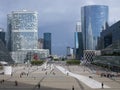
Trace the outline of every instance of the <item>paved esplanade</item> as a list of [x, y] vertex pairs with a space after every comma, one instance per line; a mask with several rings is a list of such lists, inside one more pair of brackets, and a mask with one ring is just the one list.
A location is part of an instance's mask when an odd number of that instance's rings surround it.
[[[62, 67], [60, 66], [56, 66], [59, 70], [65, 74], [67, 74], [71, 76], [76, 78], [81, 81], [85, 84], [91, 88], [101, 88], [101, 83], [95, 80], [85, 76], [72, 73], [73, 72], [70, 72]], [[104, 84], [104, 88], [111, 88], [109, 86], [105, 85]]]
[[[41, 66], [27, 66], [23, 65], [21, 66], [17, 66], [13, 67], [13, 72], [11, 76], [9, 75], [2, 75], [1, 73], [0, 78], [0, 90], [72, 90], [72, 87], [74, 87], [74, 90], [109, 90], [120, 90], [120, 78], [118, 77], [115, 81], [105, 77], [101, 77], [95, 74], [93, 74], [93, 79], [91, 79], [90, 80], [89, 75], [91, 75], [87, 70], [85, 72], [83, 67], [82, 69], [82, 66], [68, 66], [64, 65], [60, 66], [61, 65], [55, 64], [46, 63]], [[99, 82], [103, 82], [104, 84], [104, 88], [102, 88], [100, 84]], [[90, 83], [88, 83], [93, 81], [94, 83], [94, 85]], [[4, 78], [5, 81], [3, 82], [1, 82]], [[100, 85], [100, 86], [96, 86], [95, 84]], [[17, 82], [17, 83], [15, 82], [16, 80]]]

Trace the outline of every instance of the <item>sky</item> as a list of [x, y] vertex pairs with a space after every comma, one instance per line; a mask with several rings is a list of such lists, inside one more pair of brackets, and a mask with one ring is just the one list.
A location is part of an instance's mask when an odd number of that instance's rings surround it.
[[105, 5], [109, 6], [109, 23], [112, 24], [120, 20], [120, 12], [119, 14], [120, 8], [120, 0], [0, 0], [0, 28], [3, 28], [6, 32], [7, 26], [7, 14], [11, 13], [11, 11], [21, 10], [36, 11], [38, 12], [39, 16], [38, 15], [39, 21], [39, 37], [43, 37], [43, 33], [46, 32], [51, 32], [52, 34], [52, 53], [55, 54], [62, 56], [66, 54], [66, 48], [67, 46], [74, 47], [74, 34], [76, 26], [76, 22], [81, 21], [81, 7], [85, 6], [86, 5]]

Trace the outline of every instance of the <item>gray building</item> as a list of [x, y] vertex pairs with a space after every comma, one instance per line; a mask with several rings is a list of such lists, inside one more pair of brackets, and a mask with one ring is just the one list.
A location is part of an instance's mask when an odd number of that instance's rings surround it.
[[120, 72], [120, 21], [117, 22], [111, 26], [106, 29], [104, 29], [101, 33], [99, 40], [100, 45], [99, 48], [101, 51], [101, 56], [98, 56], [94, 57], [94, 58], [93, 62], [98, 65], [101, 65], [108, 68], [108, 69], [118, 72]]
[[43, 49], [43, 48], [44, 39], [43, 38], [39, 38], [38, 41], [38, 49]]
[[48, 49], [51, 55], [51, 33], [44, 33], [44, 44], [43, 48], [46, 49]]
[[1, 27], [0, 29], [0, 38], [4, 44], [5, 46], [6, 44], [5, 37], [5, 33]]
[[0, 61], [4, 61], [10, 63], [14, 63], [13, 59], [12, 59], [10, 54], [4, 44], [2, 40], [0, 38]]
[[77, 22], [76, 27], [76, 32], [74, 33], [75, 43], [75, 58], [77, 59], [81, 59], [83, 56], [83, 41], [81, 29], [81, 25], [80, 22]]
[[100, 37], [99, 43], [101, 43], [100, 47], [99, 48], [99, 49], [103, 49], [107, 47], [115, 42], [116, 42], [120, 41], [120, 21], [117, 22], [108, 28], [104, 30], [102, 30]]
[[97, 44], [98, 40], [97, 42], [99, 35], [100, 37], [100, 33], [102, 30], [102, 28], [105, 28], [105, 25], [108, 21], [108, 6], [100, 5], [88, 5], [90, 6], [85, 6], [81, 8], [81, 21], [82, 19], [81, 24], [82, 28], [83, 42], [84, 50], [94, 50], [97, 48]]

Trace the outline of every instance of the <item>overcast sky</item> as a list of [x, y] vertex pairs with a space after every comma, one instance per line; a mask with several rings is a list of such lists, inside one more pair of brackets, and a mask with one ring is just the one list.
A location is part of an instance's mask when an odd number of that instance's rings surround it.
[[52, 50], [53, 54], [64, 55], [65, 55], [66, 51], [66, 47], [69, 46], [73, 47], [74, 45], [74, 35], [76, 22], [81, 20], [81, 7], [87, 5], [95, 5], [93, 4], [102, 5], [108, 5], [109, 7], [109, 22], [110, 24], [120, 20], [120, 0], [0, 0], [0, 27], [5, 29], [6, 31], [7, 19], [7, 14], [11, 13], [11, 11], [20, 10], [24, 10], [22, 9], [33, 11], [37, 11], [39, 14], [39, 37], [43, 37], [43, 33], [46, 32], [51, 32], [52, 34]]

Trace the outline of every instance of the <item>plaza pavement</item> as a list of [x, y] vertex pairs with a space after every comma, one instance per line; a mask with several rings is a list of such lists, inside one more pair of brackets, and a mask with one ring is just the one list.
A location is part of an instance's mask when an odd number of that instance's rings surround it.
[[[94, 70], [91, 70], [90, 67], [82, 66], [74, 65], [72, 66], [61, 66], [63, 67], [71, 72], [79, 75], [86, 76], [87, 77], [92, 76], [92, 80], [93, 79], [99, 82], [102, 82], [106, 85], [110, 87], [111, 88], [104, 88], [104, 89], [105, 90], [120, 90], [120, 77], [106, 78], [108, 77], [102, 77], [96, 73], [94, 72], [105, 72], [105, 70], [100, 68], [96, 68], [96, 66]], [[103, 90], [103, 89], [99, 88], [100, 89], [91, 89], [94, 90]]]
[[[76, 78], [77, 79], [81, 81], [85, 84], [91, 88], [101, 88], [101, 83], [97, 81], [92, 78], [89, 78], [89, 77], [77, 74], [75, 74], [71, 72], [68, 70], [67, 70], [60, 66], [56, 66], [59, 70], [65, 74], [67, 74], [71, 76]], [[109, 86], [105, 85], [104, 84], [104, 88], [111, 88]]]
[[[99, 82], [103, 82], [106, 85], [111, 87], [109, 88], [103, 88], [105, 89], [99, 88], [91, 88], [81, 81], [75, 78], [68, 75], [62, 73], [59, 69], [55, 67], [55, 65], [53, 66], [54, 70], [49, 68], [50, 65], [47, 66], [49, 67], [44, 67], [46, 66], [44, 65], [40, 66], [31, 66], [33, 67], [27, 66], [21, 66], [13, 67], [13, 72], [12, 76], [6, 75], [0, 75], [0, 81], [4, 79], [6, 81], [2, 83], [0, 83], [0, 90], [72, 90], [73, 85], [74, 86], [74, 90], [120, 90], [120, 78], [116, 79], [116, 81], [103, 77], [102, 78], [99, 76], [90, 72], [89, 72], [88, 68], [84, 68], [81, 66], [61, 66], [63, 67], [70, 71], [70, 72], [81, 75], [88, 77], [90, 74], [94, 79], [95, 80]], [[22, 77], [20, 77], [20, 75], [22, 72], [27, 73], [25, 74], [27, 75], [22, 75]], [[18, 82], [18, 86], [15, 86], [15, 81], [17, 81]], [[40, 83], [40, 88], [38, 88], [38, 83]], [[42, 70], [45, 68], [47, 70]], [[83, 70], [86, 69], [85, 71]], [[28, 73], [28, 76], [27, 74]]]
[[[38, 66], [26, 67], [22, 66], [20, 67], [16, 67], [12, 70], [14, 70], [12, 76], [6, 75], [0, 75], [0, 81], [4, 79], [6, 81], [1, 84], [0, 85], [0, 90], [72, 90], [72, 86], [73, 86], [77, 89], [74, 90], [79, 90], [79, 86], [74, 78], [70, 77], [67, 76], [63, 74], [58, 70], [55, 67], [54, 70], [46, 69], [47, 70], [42, 70], [43, 66], [41, 67], [42, 66]], [[29, 71], [28, 77], [27, 74], [26, 75], [22, 75], [22, 77], [20, 77], [21, 72], [23, 72], [28, 73]], [[15, 81], [19, 82], [18, 83], [18, 86], [15, 86]], [[38, 83], [40, 83], [40, 89], [38, 87]]]

